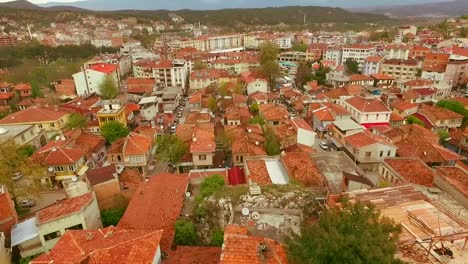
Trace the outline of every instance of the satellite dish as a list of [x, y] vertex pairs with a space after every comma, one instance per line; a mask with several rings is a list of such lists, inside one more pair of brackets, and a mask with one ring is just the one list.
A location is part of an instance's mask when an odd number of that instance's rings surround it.
[[248, 216], [250, 211], [249, 210], [248, 208], [244, 207], [241, 211], [242, 215], [247, 216]]
[[253, 212], [251, 215], [252, 219], [257, 220], [259, 219], [260, 215], [258, 212]]
[[57, 141], [59, 141], [61, 137], [58, 135], [55, 137], [56, 142]]
[[190, 192], [186, 192], [185, 195], [187, 198], [191, 196], [191, 193]]
[[53, 167], [49, 167], [48, 170], [49, 172], [53, 172], [54, 170], [54, 168]]
[[75, 176], [73, 176], [71, 180], [73, 181], [71, 182], [77, 182], [78, 180], [79, 179]]
[[65, 136], [61, 135], [63, 136], [60, 137], [62, 141], [65, 141], [66, 140]]

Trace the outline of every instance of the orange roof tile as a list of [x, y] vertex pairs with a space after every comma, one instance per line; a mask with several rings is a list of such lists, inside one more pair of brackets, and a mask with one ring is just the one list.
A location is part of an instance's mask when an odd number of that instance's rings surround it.
[[30, 262], [32, 264], [42, 264], [57, 263], [61, 264], [82, 263], [105, 264], [111, 263], [118, 264], [130, 263], [139, 264], [143, 264], [152, 263], [155, 257], [161, 239], [162, 231], [160, 230], [150, 232], [139, 230], [128, 230], [117, 228], [112, 226], [103, 229], [95, 230], [70, 230], [65, 233], [50, 252], [44, 253]]
[[393, 146], [393, 144], [384, 138], [380, 136], [373, 134], [370, 132], [366, 130], [366, 131], [351, 135], [352, 136], [345, 137], [345, 141], [350, 144], [353, 148], [358, 149], [368, 146], [373, 144], [380, 143], [387, 145]]
[[355, 108], [362, 112], [390, 112], [390, 111], [379, 99], [375, 98], [369, 98], [371, 99], [360, 97], [361, 96], [358, 96], [347, 99], [346, 102]]
[[276, 121], [286, 119], [288, 119], [289, 113], [287, 109], [284, 105], [266, 104], [262, 104], [260, 105], [259, 106], [259, 111], [260, 113], [266, 120], [271, 121]]
[[456, 167], [447, 167], [443, 166], [445, 167], [437, 167], [436, 170], [436, 174], [444, 179], [448, 182], [459, 191], [464, 194], [465, 197], [468, 197], [468, 173], [464, 170], [460, 168]]
[[46, 208], [41, 210], [36, 213], [37, 221], [39, 225], [64, 217], [80, 212], [94, 200], [94, 196], [92, 192], [76, 197], [59, 201]]
[[39, 107], [33, 106], [23, 110], [19, 111], [11, 114], [4, 118], [0, 120], [0, 124], [8, 124], [29, 123], [35, 123], [56, 121], [68, 114], [67, 112], [61, 109], [55, 108]]
[[248, 178], [252, 180], [254, 182], [258, 184], [271, 184], [272, 182], [269, 176], [266, 165], [264, 160], [247, 160], [246, 163], [249, 173]]
[[164, 259], [163, 264], [192, 264], [196, 263], [211, 264], [218, 264], [221, 254], [221, 247], [206, 247], [184, 246], [177, 246], [176, 250], [169, 252], [169, 256]]
[[150, 151], [152, 144], [152, 139], [144, 135], [131, 132], [125, 139], [125, 141], [123, 151], [124, 155], [142, 155], [146, 154]]
[[[282, 245], [277, 242], [277, 241], [263, 237], [251, 236], [247, 234], [247, 228], [240, 227], [235, 229], [227, 227], [225, 231], [223, 248], [221, 258], [219, 263], [222, 264], [286, 264], [288, 263], [285, 251]], [[258, 253], [258, 248], [261, 242], [267, 247], [264, 260], [261, 259]], [[232, 234], [231, 231], [235, 231]]]
[[[37, 151], [33, 157], [43, 165], [47, 166], [52, 165], [67, 165], [76, 163], [80, 159], [84, 157], [85, 153], [81, 149], [73, 148], [66, 147], [58, 145], [59, 146], [54, 146], [46, 149], [41, 152]], [[59, 144], [63, 142], [59, 141]]]
[[89, 69], [103, 73], [108, 74], [113, 72], [117, 70], [119, 66], [118, 65], [110, 64], [100, 63], [102, 64], [96, 64], [89, 67]]
[[174, 233], [174, 225], [180, 214], [188, 184], [188, 174], [178, 174], [162, 173], [150, 177], [147, 181], [142, 182], [133, 196], [122, 218], [119, 222], [118, 227], [127, 229], [144, 230], [164, 230], [161, 242], [161, 250], [168, 252], [172, 244]]
[[421, 159], [417, 158], [399, 158], [385, 159], [385, 163], [387, 164], [405, 180], [409, 183], [432, 187], [435, 174], [433, 170], [424, 163]]
[[283, 164], [287, 171], [289, 176], [302, 183], [308, 186], [326, 187], [326, 182], [323, 176], [318, 169], [314, 161], [310, 157], [307, 153], [303, 152], [286, 152], [281, 158]]

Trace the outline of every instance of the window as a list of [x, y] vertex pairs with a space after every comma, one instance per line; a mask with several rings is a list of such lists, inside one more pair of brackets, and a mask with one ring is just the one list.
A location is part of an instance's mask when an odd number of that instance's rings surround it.
[[71, 171], [75, 171], [76, 169], [76, 165], [70, 165], [69, 167], [68, 165], [68, 170]]
[[55, 127], [55, 123], [51, 123], [50, 125], [51, 127]]
[[60, 231], [57, 231], [44, 235], [44, 240], [47, 241], [55, 239], [61, 236], [61, 235]]
[[388, 151], [387, 154], [388, 157], [392, 156], [391, 155], [391, 151]]
[[199, 160], [201, 160], [205, 161], [206, 159], [206, 155], [199, 155]]
[[42, 129], [43, 128], [42, 124], [39, 124], [38, 127]]
[[380, 151], [380, 157], [383, 157], [383, 151]]
[[371, 156], [371, 152], [366, 152], [365, 154], [365, 158], [370, 158]]
[[55, 172], [63, 172], [64, 170], [63, 166], [55, 166], [54, 168]]
[[72, 226], [65, 229], [66, 230], [83, 230], [83, 228], [82, 224], [77, 224], [79, 225]]

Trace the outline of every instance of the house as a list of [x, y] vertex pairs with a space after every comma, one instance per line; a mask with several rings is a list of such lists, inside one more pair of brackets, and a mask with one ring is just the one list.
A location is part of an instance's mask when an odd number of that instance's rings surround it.
[[424, 122], [426, 128], [430, 129], [435, 132], [441, 130], [450, 130], [455, 129], [461, 127], [463, 119], [463, 115], [459, 114], [447, 109], [435, 106], [431, 106], [426, 104], [422, 104], [418, 110], [418, 112], [413, 115]]
[[[393, 127], [399, 127], [405, 123], [406, 121], [406, 119], [398, 114], [394, 112], [392, 112], [390, 118], [390, 126]], [[380, 127], [374, 127], [378, 129]], [[381, 128], [383, 128], [382, 126]]]
[[208, 123], [206, 124], [182, 124], [177, 127], [176, 131], [176, 135], [189, 146], [189, 153], [187, 153], [187, 157], [179, 164], [180, 167], [197, 168], [209, 168], [213, 166], [214, 162], [214, 158], [216, 147], [215, 137], [214, 130], [214, 123]]
[[384, 137], [373, 134], [366, 130], [366, 131], [358, 133], [348, 136], [344, 138], [345, 143], [344, 146], [345, 151], [350, 157], [352, 159], [363, 168], [366, 169], [375, 170], [378, 165], [381, 162], [386, 158], [391, 157], [395, 157], [397, 148], [396, 146], [386, 139]]
[[204, 124], [213, 123], [213, 121], [212, 114], [211, 114], [207, 111], [205, 109], [199, 112], [192, 111], [188, 113], [185, 119], [185, 124]]
[[6, 238], [4, 234], [5, 233], [0, 232], [0, 261], [1, 263], [10, 264], [11, 262], [11, 253], [10, 249], [7, 249]]
[[403, 100], [404, 100], [410, 103], [417, 103], [417, 104], [421, 103], [432, 102], [436, 101], [436, 98], [437, 90], [430, 88], [419, 88], [417, 89], [413, 89], [405, 91], [402, 95]]
[[0, 125], [0, 144], [13, 141], [16, 145], [21, 146], [32, 146], [38, 149], [45, 145], [48, 141], [48, 138], [44, 130], [39, 129], [38, 125], [17, 125], [14, 124], [10, 125]]
[[396, 102], [391, 105], [393, 112], [403, 117], [406, 117], [415, 113], [416, 113], [419, 107], [419, 104], [415, 103], [411, 103], [404, 101], [399, 101], [401, 102]]
[[162, 173], [149, 177], [147, 181], [141, 183], [132, 198], [123, 216], [119, 222], [117, 227], [132, 230], [145, 230], [146, 232], [163, 230], [160, 246], [162, 252], [169, 252], [172, 244], [175, 232], [174, 225], [181, 212], [185, 195], [188, 185], [188, 174], [178, 174]]
[[255, 157], [250, 157], [245, 159], [244, 163], [244, 174], [246, 177], [248, 185], [255, 184], [265, 185], [274, 184], [283, 185], [289, 183], [289, 178], [285, 169], [281, 162], [280, 157], [275, 156], [271, 157], [267, 156], [259, 156]]
[[3, 107], [9, 106], [13, 99], [15, 94], [13, 84], [10, 83], [0, 82], [0, 106], [5, 106]]
[[286, 107], [286, 106], [278, 104], [262, 104], [260, 105], [259, 106], [259, 115], [263, 117], [264, 118], [266, 123], [272, 126], [276, 126], [280, 124], [280, 122], [287, 120], [288, 120], [289, 116], [289, 112]]
[[433, 187], [433, 183], [435, 175], [434, 171], [425, 163], [421, 159], [413, 157], [408, 157], [404, 158], [390, 158], [386, 159], [380, 164], [378, 169], [380, 181], [386, 183], [393, 185], [398, 185], [415, 184], [428, 187]]
[[147, 167], [151, 159], [153, 143], [153, 139], [143, 135], [131, 132], [125, 139], [123, 143], [123, 153], [124, 163], [125, 167], [129, 167], [138, 169], [141, 174], [145, 175], [147, 171]]
[[345, 144], [345, 138], [352, 135], [363, 132], [364, 131], [364, 127], [363, 127], [351, 119], [345, 119], [341, 120], [335, 121], [331, 124], [333, 124], [333, 128], [332, 133], [333, 137], [329, 137], [337, 147], [340, 148]]
[[139, 78], [151, 78], [155, 80], [157, 87], [161, 88], [168, 87], [176, 87], [180, 88], [185, 89], [187, 85], [187, 79], [189, 70], [189, 66], [187, 61], [182, 59], [166, 60], [142, 59], [133, 64], [133, 71], [134, 77]]
[[436, 186], [449, 194], [466, 208], [468, 208], [468, 172], [462, 168], [454, 167], [443, 166], [435, 168], [435, 174], [434, 183]]
[[0, 213], [1, 211], [0, 218], [0, 233], [5, 233], [9, 238], [12, 227], [17, 223], [19, 219], [16, 211], [14, 202], [10, 194], [6, 188], [5, 186], [0, 186]]
[[97, 230], [68, 230], [60, 239], [52, 250], [33, 259], [29, 264], [58, 263], [81, 263], [85, 262], [96, 263], [109, 263], [122, 264], [126, 263], [143, 264], [152, 263], [154, 264], [161, 263], [162, 257], [160, 246], [161, 237], [163, 232], [160, 230], [151, 231], [141, 230], [128, 230], [111, 226], [106, 228]]
[[256, 92], [258, 92], [267, 93], [268, 89], [268, 81], [263, 77], [258, 74], [260, 73], [248, 71], [242, 73], [240, 79], [246, 88], [248, 96]]
[[104, 82], [106, 78], [110, 78], [114, 83], [116, 87], [120, 87], [120, 76], [119, 69], [118, 65], [102, 63], [98, 64], [92, 65], [85, 69], [73, 75], [77, 96], [83, 96], [88, 95], [94, 93], [101, 94], [100, 85]]
[[56, 80], [53, 84], [57, 95], [62, 99], [68, 99], [66, 98], [72, 99], [76, 98], [76, 89], [74, 79], [59, 79], [61, 80]]
[[327, 184], [327, 180], [321, 173], [318, 169], [316, 164], [308, 154], [304, 152], [287, 152], [282, 154], [280, 158], [284, 168], [289, 178], [294, 180], [309, 187], [312, 186], [318, 188], [326, 188]]
[[164, 260], [163, 264], [186, 264], [195, 263], [214, 264], [218, 264], [221, 256], [222, 247], [211, 247], [189, 246], [177, 246], [175, 250], [172, 250]]
[[393, 86], [394, 82], [395, 79], [391, 76], [380, 73], [374, 73], [376, 74], [371, 74], [370, 77], [374, 79], [373, 87], [384, 88], [389, 88]]
[[229, 107], [225, 109], [224, 120], [224, 124], [227, 125], [247, 125], [251, 117], [251, 115], [248, 108], [246, 107]]
[[90, 96], [82, 97], [78, 97], [62, 104], [59, 106], [62, 108], [71, 110], [71, 111], [79, 113], [87, 117], [94, 117], [94, 116], [100, 109], [100, 102], [101, 100], [99, 96], [95, 95], [88, 95]]
[[106, 166], [90, 170], [87, 171], [85, 177], [87, 184], [91, 187], [95, 194], [100, 210], [112, 208], [116, 205], [116, 200], [121, 193], [121, 187], [116, 166], [112, 164]]
[[380, 71], [381, 64], [383, 60], [383, 57], [379, 56], [371, 56], [364, 59], [364, 67], [363, 74], [367, 75], [371, 75], [379, 73]]
[[102, 108], [96, 115], [99, 122], [100, 129], [107, 122], [111, 121], [115, 121], [127, 126], [127, 118], [125, 108], [119, 100], [114, 99], [112, 100], [105, 100], [101, 101], [102, 107]]
[[17, 93], [19, 93], [19, 94], [22, 98], [29, 97], [32, 95], [32, 89], [30, 85], [31, 84], [22, 83], [20, 84], [16, 84], [14, 88]]
[[38, 129], [43, 129], [49, 137], [57, 134], [61, 134], [63, 130], [66, 126], [69, 116], [69, 111], [60, 108], [50, 107], [39, 107], [33, 106], [28, 108], [11, 114], [0, 120], [0, 125], [13, 125], [11, 124], [19, 125], [37, 125]]
[[254, 156], [258, 156], [267, 155], [263, 147], [265, 140], [262, 128], [257, 124], [249, 124], [240, 126], [236, 125], [226, 125], [224, 128], [224, 133], [232, 140], [230, 148], [233, 166], [240, 167], [244, 165], [244, 160], [248, 157]]
[[196, 70], [191, 72], [190, 77], [190, 89], [193, 91], [197, 91], [205, 88], [211, 85], [212, 84], [219, 84], [220, 74], [219, 70], [213, 69], [205, 69], [201, 70]]
[[288, 262], [285, 250], [281, 244], [274, 240], [262, 237], [249, 235], [247, 227], [243, 227], [230, 225], [225, 228], [223, 245], [219, 264], [238, 264], [242, 263], [257, 264], [269, 263], [270, 264], [287, 264]]
[[399, 59], [406, 60], [409, 58], [410, 48], [404, 45], [389, 45], [384, 48], [384, 57], [388, 59]]
[[127, 82], [127, 91], [129, 94], [142, 96], [145, 95], [150, 95], [154, 92], [156, 84], [155, 80], [151, 78], [139, 78], [129, 77], [126, 82]]
[[338, 120], [351, 119], [351, 113], [342, 106], [336, 104], [330, 103], [318, 109], [312, 111], [312, 120], [313, 126], [315, 131], [321, 133], [322, 135], [328, 132], [329, 129], [333, 122]]
[[429, 53], [425, 54], [422, 67], [422, 71], [421, 78], [431, 80], [436, 82], [440, 82], [444, 81], [445, 77], [445, 72], [449, 61], [450, 55], [441, 53]]
[[159, 106], [158, 101], [159, 103], [158, 97], [154, 96], [150, 96], [152, 97], [143, 97], [138, 104], [140, 106], [139, 108], [140, 114], [142, 121], [149, 121], [154, 120], [156, 116], [159, 112]]
[[94, 193], [90, 192], [80, 196], [68, 199], [61, 200], [37, 212], [34, 217], [16, 224], [12, 231], [12, 247], [17, 245], [23, 258], [47, 251], [50, 251], [57, 243], [62, 236], [69, 230], [90, 230], [102, 228], [100, 213]]
[[341, 103], [345, 109], [351, 113], [351, 117], [357, 122], [362, 125], [368, 128], [375, 126], [389, 125], [391, 111], [382, 101], [376, 98], [368, 97], [355, 96], [347, 99], [343, 99]]

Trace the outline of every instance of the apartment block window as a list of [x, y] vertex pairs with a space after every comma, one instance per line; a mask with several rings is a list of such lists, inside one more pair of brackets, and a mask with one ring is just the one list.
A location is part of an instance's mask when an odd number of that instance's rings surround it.
[[199, 155], [199, 160], [205, 161], [206, 159], [206, 155]]
[[44, 236], [44, 240], [47, 241], [55, 239], [61, 236], [61, 235], [60, 231], [54, 231], [56, 232], [49, 233], [45, 235]]
[[75, 225], [67, 228], [64, 230], [83, 230], [83, 228], [82, 224], [77, 224], [79, 225]]
[[70, 165], [69, 167], [68, 165], [68, 170], [71, 171], [75, 171], [76, 169], [76, 165]]
[[63, 172], [64, 171], [64, 167], [62, 166], [55, 166], [54, 169], [55, 172]]
[[380, 152], [380, 157], [383, 157], [383, 153], [385, 152], [381, 151]]

